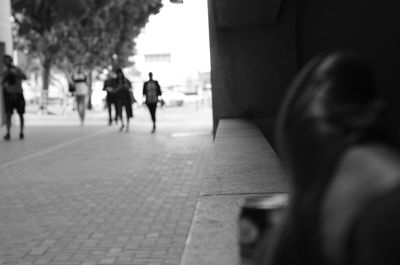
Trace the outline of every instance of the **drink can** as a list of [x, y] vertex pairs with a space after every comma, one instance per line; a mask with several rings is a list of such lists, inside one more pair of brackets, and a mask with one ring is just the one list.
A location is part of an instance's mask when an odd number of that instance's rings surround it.
[[240, 252], [242, 264], [249, 264], [252, 259], [257, 248], [262, 239], [262, 235], [278, 222], [283, 209], [287, 206], [288, 200], [288, 193], [275, 193], [261, 197], [254, 197], [245, 199], [242, 205], [239, 220], [239, 234]]

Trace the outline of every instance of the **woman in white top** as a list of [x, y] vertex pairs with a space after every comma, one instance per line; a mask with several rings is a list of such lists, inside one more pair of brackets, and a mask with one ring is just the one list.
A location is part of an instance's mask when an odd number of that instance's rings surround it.
[[84, 124], [86, 99], [88, 92], [87, 78], [81, 66], [78, 66], [77, 72], [75, 72], [72, 76], [72, 80], [74, 83], [75, 87], [75, 91], [74, 93], [76, 101], [78, 114], [82, 125]]

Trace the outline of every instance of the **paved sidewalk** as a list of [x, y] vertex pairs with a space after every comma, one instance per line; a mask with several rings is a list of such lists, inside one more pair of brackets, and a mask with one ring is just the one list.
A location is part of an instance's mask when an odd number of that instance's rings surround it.
[[0, 143], [0, 264], [33, 265], [71, 265], [144, 264], [148, 265], [167, 264], [179, 264], [192, 220], [202, 181], [208, 167], [212, 143], [211, 128], [200, 122], [204, 113], [188, 108], [185, 115], [170, 115], [180, 109], [159, 111], [160, 122], [158, 132], [153, 135], [149, 133], [148, 114], [142, 110], [138, 112], [130, 133], [119, 133], [116, 127], [102, 125], [104, 115], [88, 126], [46, 126], [35, 124], [27, 127], [26, 139]]

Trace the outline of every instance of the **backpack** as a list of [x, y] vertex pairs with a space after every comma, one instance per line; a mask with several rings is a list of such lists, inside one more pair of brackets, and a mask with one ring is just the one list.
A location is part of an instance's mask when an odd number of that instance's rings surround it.
[[158, 102], [157, 83], [154, 81], [148, 81], [146, 84], [146, 102], [149, 103], [156, 103]]

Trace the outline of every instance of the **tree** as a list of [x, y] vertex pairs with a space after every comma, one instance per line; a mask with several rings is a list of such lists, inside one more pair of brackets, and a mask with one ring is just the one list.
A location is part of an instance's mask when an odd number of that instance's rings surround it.
[[14, 20], [17, 25], [16, 36], [15, 40], [16, 48], [23, 51], [39, 59], [42, 65], [43, 92], [47, 92], [49, 86], [50, 72], [53, 60], [59, 51], [62, 44], [57, 37], [57, 29], [60, 23], [65, 20], [72, 20], [74, 16], [79, 15], [83, 12], [81, 1], [75, 0], [68, 1], [56, 0], [52, 1], [44, 0], [12, 0], [12, 12]]
[[[81, 63], [87, 70], [91, 78], [93, 70], [107, 68], [111, 65], [115, 67], [125, 67], [131, 64], [128, 59], [133, 55], [135, 46], [134, 39], [147, 22], [150, 15], [158, 12], [162, 6], [160, 0], [152, 0], [98, 1], [86, 1], [88, 8], [92, 11], [86, 13], [80, 17], [80, 20], [68, 21], [68, 25], [65, 28], [65, 32], [68, 36], [65, 42], [63, 55], [67, 57], [69, 62]], [[67, 31], [72, 28], [76, 30], [73, 31]]]
[[51, 68], [55, 66], [67, 72], [77, 63], [82, 64], [90, 73], [96, 68], [104, 68], [114, 64], [121, 67], [129, 65], [129, 57], [134, 54], [134, 39], [147, 22], [150, 15], [158, 13], [162, 5], [160, 0], [121, 0], [115, 1], [99, 0], [12, 0], [12, 12], [16, 26], [15, 47], [39, 59], [42, 65], [43, 89], [45, 93], [48, 89]]

